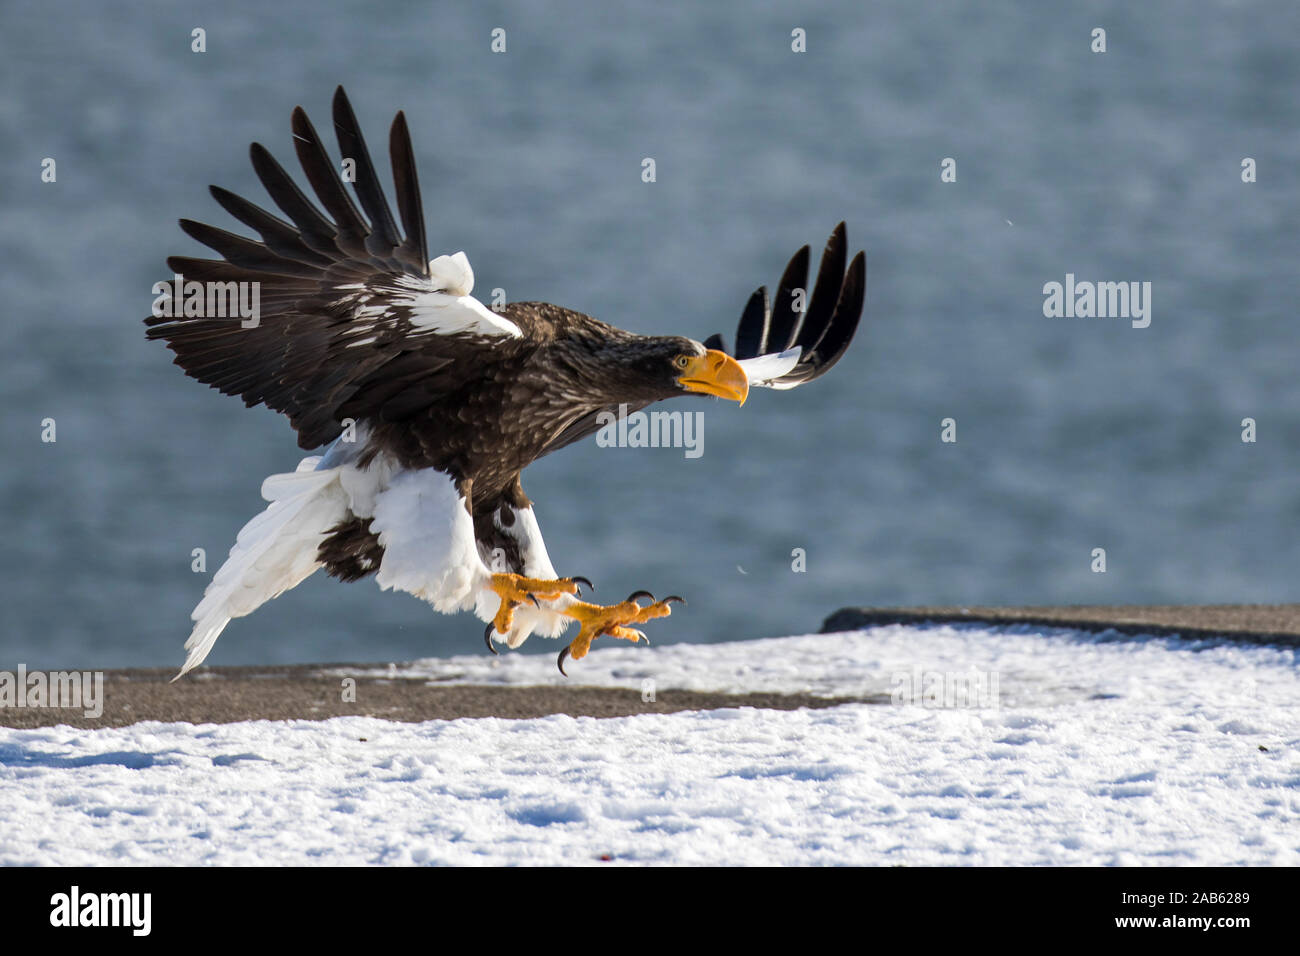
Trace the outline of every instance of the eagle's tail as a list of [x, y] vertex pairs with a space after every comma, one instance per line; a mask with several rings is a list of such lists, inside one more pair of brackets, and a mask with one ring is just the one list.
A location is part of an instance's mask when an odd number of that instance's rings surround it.
[[242, 528], [228, 557], [206, 589], [203, 598], [191, 615], [196, 624], [184, 647], [189, 653], [177, 679], [201, 663], [231, 619], [249, 614], [259, 606], [299, 584], [321, 566], [317, 550], [329, 531], [348, 516], [349, 498], [340, 481], [340, 468], [317, 469], [320, 457], [305, 458], [294, 473], [272, 475], [263, 482], [262, 495], [271, 504]]

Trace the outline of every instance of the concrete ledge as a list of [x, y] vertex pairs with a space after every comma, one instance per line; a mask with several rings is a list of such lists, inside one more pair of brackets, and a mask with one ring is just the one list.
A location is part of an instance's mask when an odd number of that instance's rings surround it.
[[[656, 702], [642, 702], [639, 690], [560, 685], [532, 686], [439, 685], [417, 678], [356, 676], [356, 702], [343, 702], [340, 673], [374, 674], [386, 664], [332, 664], [283, 667], [209, 667], [173, 684], [174, 668], [105, 670], [103, 715], [88, 719], [81, 710], [1, 707], [0, 726], [27, 728], [59, 725], [89, 728], [124, 726], [142, 721], [220, 723], [254, 720], [322, 719], [353, 715], [408, 722], [469, 717], [531, 718], [559, 714], [597, 718], [746, 706], [772, 709], [823, 708], [854, 702], [885, 703], [889, 698], [828, 698], [794, 694], [757, 693], [745, 695], [666, 690], [658, 692]], [[1300, 605], [964, 607], [844, 608], [826, 618], [822, 633], [852, 630], [883, 624], [960, 623], [998, 625], [1022, 624], [1196, 639], [1223, 638], [1254, 643], [1300, 647]]]
[[765, 693], [739, 695], [668, 690], [659, 691], [654, 702], [642, 702], [640, 690], [569, 686], [530, 686], [432, 685], [419, 678], [356, 677], [355, 703], [342, 702], [342, 677], [330, 672], [355, 670], [359, 674], [383, 669], [387, 664], [331, 664], [273, 668], [207, 667], [173, 684], [174, 668], [105, 670], [102, 716], [88, 719], [82, 710], [0, 707], [0, 727], [31, 728], [63, 724], [90, 729], [130, 725], [141, 721], [223, 723], [253, 720], [323, 719], [354, 715], [408, 722], [469, 717], [531, 718], [559, 714], [574, 716], [609, 717], [743, 706], [783, 710], [829, 707], [857, 700]]
[[822, 634], [888, 624], [947, 623], [967, 623], [997, 625], [1027, 624], [1095, 631], [1113, 630], [1127, 634], [1147, 634], [1195, 639], [1222, 638], [1252, 643], [1300, 646], [1300, 604], [1271, 605], [1181, 605], [993, 607], [906, 607], [902, 608], [850, 607], [837, 610], [823, 622]]

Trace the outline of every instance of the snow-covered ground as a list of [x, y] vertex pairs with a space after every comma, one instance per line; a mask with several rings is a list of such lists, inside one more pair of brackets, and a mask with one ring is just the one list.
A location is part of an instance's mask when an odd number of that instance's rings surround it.
[[[119, 729], [0, 731], [0, 864], [423, 864], [578, 863], [777, 864], [1300, 864], [1300, 653], [1286, 649], [1165, 639], [1117, 640], [1056, 629], [890, 626], [861, 632], [699, 646], [602, 646], [569, 667], [573, 683], [640, 688], [648, 678], [665, 698], [676, 688], [878, 696], [908, 684], [982, 676], [980, 707], [935, 706], [925, 700], [786, 712], [734, 709], [608, 719], [462, 720], [409, 725], [364, 718], [197, 726], [150, 723]], [[551, 657], [503, 656], [420, 662], [392, 673], [415, 681], [524, 684], [561, 682]]]

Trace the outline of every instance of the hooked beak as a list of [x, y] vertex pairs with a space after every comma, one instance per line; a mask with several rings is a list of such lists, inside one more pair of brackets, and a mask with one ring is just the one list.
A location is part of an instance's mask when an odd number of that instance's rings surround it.
[[734, 358], [719, 350], [708, 350], [704, 355], [693, 358], [677, 379], [678, 383], [689, 392], [711, 395], [736, 402], [743, 406], [749, 390], [749, 381], [744, 369]]

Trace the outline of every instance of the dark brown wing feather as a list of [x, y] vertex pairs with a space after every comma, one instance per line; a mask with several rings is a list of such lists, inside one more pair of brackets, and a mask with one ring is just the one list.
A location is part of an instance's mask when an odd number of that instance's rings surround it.
[[[752, 295], [743, 313], [737, 330], [734, 357], [744, 359], [781, 352], [796, 345], [802, 349], [798, 364], [775, 384], [790, 387], [811, 381], [826, 373], [842, 356], [851, 342], [860, 320], [864, 303], [866, 282], [866, 258], [860, 251], [846, 267], [846, 226], [842, 221], [831, 234], [824, 250], [816, 282], [804, 313], [800, 316], [793, 307], [795, 289], [806, 289], [809, 260], [809, 247], [801, 248], [790, 261], [780, 281], [775, 303], [769, 310], [766, 288], [761, 288]], [[715, 333], [704, 344], [725, 351], [725, 340]]]
[[[260, 241], [188, 219], [180, 221], [184, 232], [222, 255], [221, 261], [174, 256], [167, 261], [172, 271], [197, 282], [258, 282], [261, 313], [257, 327], [245, 328], [235, 319], [154, 315], [147, 319], [148, 337], [165, 341], [187, 374], [251, 405], [262, 403], [288, 415], [303, 448], [314, 448], [336, 438], [343, 418], [401, 421], [473, 379], [499, 350], [521, 342], [513, 337], [430, 333], [411, 324], [411, 297], [436, 289], [428, 274], [426, 238], [413, 151], [404, 115], [396, 115], [389, 140], [398, 208], [406, 237], [398, 230], [347, 96], [340, 86], [334, 97], [333, 120], [343, 158], [354, 160], [357, 207], [304, 110], [295, 108], [292, 119], [295, 151], [324, 214], [262, 145], [253, 143], [250, 154], [255, 171], [287, 221], [220, 187], [210, 187], [213, 196], [232, 216], [258, 233]], [[527, 336], [526, 317], [515, 320]]]

